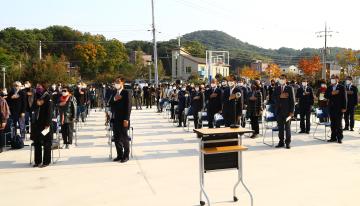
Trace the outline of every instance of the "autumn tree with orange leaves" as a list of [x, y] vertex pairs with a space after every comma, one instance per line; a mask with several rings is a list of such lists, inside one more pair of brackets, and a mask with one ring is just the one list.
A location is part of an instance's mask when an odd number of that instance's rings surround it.
[[320, 72], [323, 65], [321, 64], [321, 60], [319, 56], [317, 55], [316, 55], [311, 58], [305, 59], [307, 58], [302, 58], [299, 62], [298, 66], [303, 70], [305, 76], [309, 77], [313, 77]]
[[244, 66], [240, 71], [240, 75], [241, 77], [245, 77], [251, 79], [255, 79], [260, 77], [260, 73], [257, 71], [253, 69], [248, 66]]
[[265, 70], [266, 74], [268, 75], [269, 79], [272, 79], [280, 77], [281, 73], [280, 67], [276, 64], [272, 64], [274, 63], [270, 64], [269, 65]]

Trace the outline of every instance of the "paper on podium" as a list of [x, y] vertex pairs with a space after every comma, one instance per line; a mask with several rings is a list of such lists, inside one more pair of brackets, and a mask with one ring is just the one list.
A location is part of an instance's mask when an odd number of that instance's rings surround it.
[[50, 127], [45, 128], [42, 132], [41, 132], [43, 136], [45, 136], [49, 133], [50, 129]]

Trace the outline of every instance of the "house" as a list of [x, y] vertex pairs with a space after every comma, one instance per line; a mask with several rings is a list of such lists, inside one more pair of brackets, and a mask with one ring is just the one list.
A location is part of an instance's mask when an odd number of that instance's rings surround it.
[[303, 71], [297, 67], [293, 65], [289, 66], [280, 66], [280, 69], [283, 74], [288, 74], [303, 75]]
[[259, 73], [264, 72], [265, 72], [265, 70], [269, 65], [268, 63], [264, 63], [260, 60], [255, 60], [255, 61], [251, 63], [251, 68], [254, 70], [258, 71]]
[[[200, 79], [204, 79], [208, 77], [209, 70], [206, 66], [206, 59], [193, 56], [182, 47], [172, 50], [172, 79], [188, 80], [189, 77], [193, 75], [199, 75]], [[223, 76], [229, 76], [229, 65], [223, 65], [212, 65], [211, 67], [210, 76], [215, 77], [217, 73]]]
[[[140, 52], [141, 58], [143, 62], [143, 65], [146, 66], [150, 63], [152, 62], [152, 55], [149, 55], [143, 52]], [[138, 55], [139, 51], [132, 51], [130, 55], [130, 63], [135, 64], [136, 62], [136, 56]]]

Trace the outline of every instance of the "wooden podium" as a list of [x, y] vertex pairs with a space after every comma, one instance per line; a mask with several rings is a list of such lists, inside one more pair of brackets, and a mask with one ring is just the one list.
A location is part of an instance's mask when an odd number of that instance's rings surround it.
[[211, 204], [208, 196], [205, 191], [204, 184], [204, 173], [212, 171], [232, 169], [238, 169], [238, 180], [235, 185], [233, 189], [233, 199], [235, 202], [239, 199], [236, 196], [236, 190], [239, 184], [241, 183], [249, 194], [251, 201], [251, 205], [253, 205], [253, 197], [250, 191], [247, 187], [243, 181], [242, 164], [242, 152], [247, 150], [249, 148], [242, 146], [242, 135], [246, 133], [253, 133], [253, 130], [242, 128], [217, 128], [211, 129], [206, 128], [202, 129], [193, 129], [199, 139], [199, 157], [200, 179], [200, 205], [205, 205], [205, 201], [202, 200], [204, 194], [206, 199], [209, 206]]

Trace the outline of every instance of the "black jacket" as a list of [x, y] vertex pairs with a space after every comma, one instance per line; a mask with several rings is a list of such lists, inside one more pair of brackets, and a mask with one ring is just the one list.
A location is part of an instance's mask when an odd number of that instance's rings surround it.
[[[243, 90], [239, 87], [235, 87], [232, 92], [233, 93], [229, 94], [231, 90], [229, 87], [225, 89], [223, 96], [223, 108], [222, 110], [224, 119], [226, 119], [233, 120], [234, 118], [235, 112], [236, 114], [236, 116], [240, 116], [242, 113], [244, 102], [244, 95]], [[230, 94], [236, 94], [236, 93], [240, 93], [241, 95], [241, 97], [236, 101], [234, 100], [236, 99], [229, 100]], [[235, 106], [236, 106], [236, 111], [235, 109]], [[235, 101], [236, 103], [236, 105], [235, 105]]]
[[291, 86], [286, 85], [284, 88], [283, 93], [281, 90], [281, 86], [277, 86], [274, 90], [272, 99], [273, 99], [275, 105], [275, 109], [277, 116], [277, 117], [284, 118], [288, 117], [290, 113], [294, 113], [295, 107], [295, 96], [293, 88]]
[[[50, 95], [47, 91], [42, 95], [37, 95], [34, 101], [33, 107], [33, 111], [32, 115], [33, 115], [31, 127], [32, 127], [31, 132], [31, 139], [34, 140], [43, 140], [41, 139], [51, 140], [52, 138], [52, 127], [51, 129], [53, 115], [52, 111], [53, 103], [51, 99]], [[50, 127], [50, 132], [45, 136], [44, 137], [41, 133], [45, 128], [46, 127]], [[37, 105], [37, 100], [40, 99], [44, 100], [44, 104], [40, 106]]]
[[[261, 116], [263, 109], [263, 96], [261, 91], [257, 90], [253, 93], [254, 92], [249, 92], [246, 98], [247, 104], [247, 114], [249, 117], [252, 116]], [[257, 99], [253, 99], [250, 97], [254, 96]]]
[[[207, 104], [207, 112], [211, 114], [215, 114], [222, 110], [222, 93], [221, 89], [217, 88], [216, 89], [210, 88], [211, 89], [207, 90], [205, 95], [207, 99], [208, 103]], [[216, 97], [211, 97], [212, 94], [216, 94]]]
[[109, 104], [111, 108], [112, 115], [112, 119], [116, 122], [126, 120], [128, 120], [129, 122], [131, 110], [131, 104], [130, 102], [131, 100], [129, 91], [125, 89], [123, 89], [120, 94], [120, 96], [123, 98], [119, 99], [121, 100], [115, 101], [114, 97], [115, 97], [117, 92], [115, 92], [109, 101]]
[[199, 91], [197, 92], [195, 91], [191, 93], [190, 99], [192, 111], [195, 113], [196, 111], [196, 113], [202, 110], [203, 108], [203, 94]]
[[332, 94], [333, 88], [333, 87], [331, 84], [327, 89], [325, 94], [325, 98], [329, 100], [328, 105], [330, 114], [339, 114], [343, 113], [340, 111], [347, 108], [347, 97], [344, 86], [340, 84], [337, 84], [335, 91], [339, 92], [336, 94]]
[[[305, 112], [310, 112], [312, 105], [313, 107], [314, 102], [314, 98], [313, 89], [307, 85], [306, 90], [304, 90], [304, 87], [299, 87], [301, 88], [297, 89], [296, 98], [299, 99], [299, 107], [300, 111]], [[305, 91], [309, 94], [305, 95], [304, 96]]]
[[347, 105], [348, 109], [352, 109], [357, 106], [358, 102], [358, 90], [356, 86], [352, 85], [349, 87], [350, 86], [345, 86], [347, 94], [348, 103]]
[[18, 98], [14, 99], [12, 99], [12, 97], [16, 92], [14, 88], [9, 92], [7, 99], [8, 104], [10, 109], [11, 116], [18, 116], [22, 113], [25, 113], [26, 107], [25, 95], [23, 91], [21, 90], [16, 93], [20, 96]]

